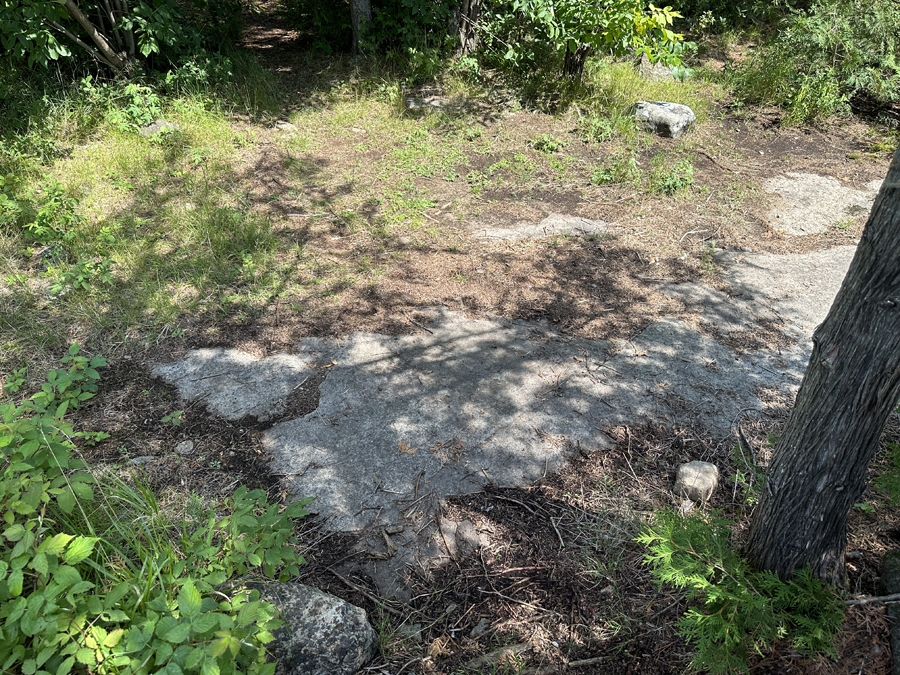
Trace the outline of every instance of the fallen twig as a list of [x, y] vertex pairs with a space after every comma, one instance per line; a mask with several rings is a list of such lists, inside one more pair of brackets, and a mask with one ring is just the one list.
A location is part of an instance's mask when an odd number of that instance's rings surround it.
[[355, 584], [344, 577], [331, 568], [327, 568], [327, 570], [352, 589], [360, 593], [380, 607], [392, 614], [403, 619], [404, 615], [402, 612], [391, 607], [371, 594], [361, 587]]
[[434, 334], [432, 330], [428, 329], [427, 327], [416, 321], [412, 318], [404, 311], [403, 313], [410, 322], [415, 325], [431, 334]]

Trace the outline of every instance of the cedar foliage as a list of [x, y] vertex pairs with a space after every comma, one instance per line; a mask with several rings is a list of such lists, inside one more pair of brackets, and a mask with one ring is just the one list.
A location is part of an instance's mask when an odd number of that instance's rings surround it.
[[835, 659], [834, 637], [843, 620], [845, 606], [831, 587], [815, 578], [808, 568], [798, 571], [790, 581], [781, 581], [773, 572], [753, 570], [731, 545], [730, 523], [715, 513], [685, 517], [668, 510], [657, 514], [656, 523], [645, 527], [636, 540], [650, 549], [645, 559], [660, 587], [667, 585], [686, 590], [686, 599], [695, 602], [677, 623], [677, 630], [696, 650], [692, 666], [714, 673], [748, 672], [750, 657], [765, 654], [778, 640], [789, 639], [795, 648], [807, 654], [823, 653]]

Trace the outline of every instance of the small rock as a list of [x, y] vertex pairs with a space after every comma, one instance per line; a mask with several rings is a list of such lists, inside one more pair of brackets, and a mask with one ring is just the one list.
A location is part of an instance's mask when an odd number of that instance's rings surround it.
[[449, 100], [440, 96], [424, 96], [424, 97], [409, 95], [404, 98], [405, 105], [408, 110], [443, 110], [449, 106]]
[[422, 626], [419, 622], [412, 624], [403, 624], [397, 631], [398, 636], [405, 639], [409, 639], [418, 642], [420, 642], [422, 638], [421, 634]]
[[150, 462], [155, 460], [157, 458], [154, 456], [140, 456], [129, 459], [129, 463], [133, 465], [142, 465]]
[[164, 120], [155, 120], [140, 129], [139, 134], [143, 137], [152, 137], [164, 133], [182, 133], [181, 128], [177, 125], [168, 122]]
[[42, 262], [40, 266], [40, 271], [47, 271], [47, 267], [57, 267], [61, 264], [65, 263], [69, 261], [69, 253], [64, 246], [58, 244], [45, 247], [40, 252], [40, 257]]
[[646, 54], [643, 54], [639, 66], [639, 73], [644, 78], [653, 81], [673, 81], [675, 78], [670, 67], [661, 62], [651, 63]]
[[490, 626], [490, 622], [488, 618], [482, 617], [469, 633], [469, 637], [473, 639], [477, 638], [484, 634]]
[[297, 129], [295, 125], [287, 121], [282, 120], [275, 123], [275, 128], [288, 131]]
[[276, 675], [353, 675], [373, 657], [375, 652], [376, 635], [368, 620], [364, 610], [317, 589], [297, 583], [278, 583], [250, 582], [246, 587], [258, 590], [263, 598], [273, 603], [280, 610], [284, 625], [274, 632], [275, 641], [270, 644], [273, 659], [277, 664]]
[[681, 465], [678, 467], [674, 491], [676, 495], [685, 497], [695, 502], [706, 501], [711, 497], [718, 484], [719, 474], [717, 467], [713, 464], [700, 461], [693, 461]]
[[692, 110], [687, 106], [668, 102], [657, 102], [637, 101], [634, 106], [635, 117], [640, 125], [663, 137], [679, 138], [683, 133], [695, 123], [696, 117]]
[[186, 440], [177, 444], [174, 449], [174, 453], [181, 455], [188, 455], [192, 453], [194, 449], [194, 442], [191, 440]]

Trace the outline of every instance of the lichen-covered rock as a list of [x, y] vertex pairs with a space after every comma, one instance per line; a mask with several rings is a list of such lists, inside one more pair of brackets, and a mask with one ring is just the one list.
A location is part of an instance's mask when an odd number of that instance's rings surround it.
[[674, 490], [675, 494], [696, 502], [707, 501], [712, 495], [718, 485], [719, 473], [717, 467], [713, 464], [700, 461], [692, 461], [678, 466]]
[[663, 137], [679, 138], [683, 133], [695, 123], [696, 117], [692, 110], [686, 105], [667, 102], [657, 102], [637, 101], [634, 106], [635, 118], [640, 125]]
[[277, 663], [276, 675], [352, 675], [374, 656], [376, 637], [364, 610], [317, 589], [297, 583], [274, 583], [252, 582], [247, 587], [258, 590], [263, 598], [273, 603], [280, 611], [284, 625], [274, 632], [275, 640], [269, 646]]

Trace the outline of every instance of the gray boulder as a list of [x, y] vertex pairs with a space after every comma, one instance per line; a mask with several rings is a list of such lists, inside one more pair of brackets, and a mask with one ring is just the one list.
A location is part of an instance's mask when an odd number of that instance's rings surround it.
[[177, 125], [163, 120], [156, 120], [139, 129], [139, 134], [144, 137], [152, 137], [164, 133], [174, 133], [181, 134], [182, 132], [181, 128]]
[[679, 465], [674, 488], [675, 494], [696, 502], [705, 502], [711, 497], [718, 484], [719, 474], [717, 467], [713, 464], [700, 461], [694, 461]]
[[352, 675], [374, 656], [376, 637], [364, 610], [317, 589], [297, 583], [253, 582], [245, 586], [259, 591], [262, 597], [275, 605], [281, 613], [284, 625], [273, 633], [276, 640], [270, 644], [272, 655], [277, 662], [276, 675]]
[[688, 106], [667, 102], [657, 102], [637, 101], [634, 106], [634, 114], [639, 125], [663, 137], [679, 138], [682, 134], [696, 122], [696, 116]]

